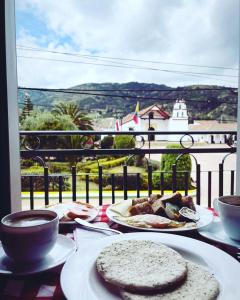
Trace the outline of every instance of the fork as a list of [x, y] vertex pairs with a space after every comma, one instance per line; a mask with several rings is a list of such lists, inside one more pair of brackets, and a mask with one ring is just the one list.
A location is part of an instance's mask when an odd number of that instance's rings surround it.
[[79, 224], [88, 228], [91, 228], [96, 230], [100, 230], [113, 232], [119, 234], [123, 234], [123, 233], [117, 230], [109, 228], [104, 228], [90, 223], [86, 221], [79, 218], [75, 218], [75, 221]]

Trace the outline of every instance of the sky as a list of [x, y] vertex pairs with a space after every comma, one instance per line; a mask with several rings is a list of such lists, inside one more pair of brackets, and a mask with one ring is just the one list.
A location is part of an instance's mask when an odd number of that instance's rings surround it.
[[116, 82], [121, 83], [133, 81], [162, 84], [174, 87], [196, 84], [211, 84], [236, 87], [238, 78], [239, 40], [239, 15], [238, 0], [16, 0], [16, 37], [18, 61], [18, 85], [23, 87], [66, 88], [85, 83], [93, 83]]

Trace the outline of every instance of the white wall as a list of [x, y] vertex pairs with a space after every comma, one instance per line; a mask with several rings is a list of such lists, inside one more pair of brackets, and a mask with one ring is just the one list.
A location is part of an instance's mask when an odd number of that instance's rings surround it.
[[[188, 119], [174, 119], [170, 118], [169, 123], [168, 131], [188, 131]], [[169, 141], [179, 141], [183, 135], [182, 134], [180, 135], [169, 135], [168, 138]]]

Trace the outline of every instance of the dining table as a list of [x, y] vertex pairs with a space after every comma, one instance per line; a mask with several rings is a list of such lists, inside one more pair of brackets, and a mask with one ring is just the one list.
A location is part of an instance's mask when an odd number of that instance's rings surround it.
[[[34, 300], [32, 299], [41, 300], [60, 300], [65, 299], [60, 283], [60, 276], [63, 265], [61, 265], [55, 268], [38, 274], [28, 275], [29, 276], [0, 275], [0, 299], [5, 300]], [[179, 234], [205, 242], [215, 246], [226, 252], [237, 259], [237, 249], [224, 244], [209, 240], [200, 235], [196, 230], [192, 231], [186, 231]], [[110, 227], [118, 230], [124, 233], [134, 232], [134, 230], [124, 226], [114, 223], [107, 217], [106, 210], [109, 205], [102, 205], [99, 209], [98, 216], [94, 219], [93, 223], [107, 223]], [[64, 225], [59, 227], [59, 233], [64, 235], [74, 240], [74, 228], [79, 225]], [[210, 208], [209, 209], [215, 218], [217, 216], [216, 212]]]

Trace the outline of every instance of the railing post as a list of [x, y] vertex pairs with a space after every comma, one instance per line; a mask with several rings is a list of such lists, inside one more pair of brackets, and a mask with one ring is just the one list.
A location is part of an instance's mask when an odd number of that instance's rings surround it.
[[72, 166], [71, 170], [72, 172], [72, 201], [74, 201], [75, 203], [76, 199], [76, 166]]
[[137, 173], [136, 176], [136, 183], [137, 197], [138, 199], [140, 196], [140, 173]]
[[196, 168], [198, 169], [196, 169], [197, 173], [196, 177], [197, 179], [197, 194], [196, 196], [197, 204], [200, 205], [201, 192], [200, 187], [201, 189], [201, 173], [200, 164], [197, 164]]
[[98, 170], [99, 174], [98, 173], [99, 177], [99, 205], [101, 206], [103, 203], [103, 194], [102, 196], [103, 190], [103, 177], [102, 179], [103, 175], [102, 177], [103, 173], [102, 175], [103, 171], [102, 166], [99, 166]]
[[188, 195], [189, 183], [189, 172], [184, 172], [184, 181], [185, 195], [186, 197]]
[[164, 195], [164, 172], [161, 172], [160, 175], [160, 181], [161, 195]]
[[148, 195], [150, 196], [152, 193], [152, 165], [148, 165]]
[[89, 203], [89, 176], [90, 175], [86, 174], [86, 179], [85, 177], [86, 183], [86, 203]]
[[128, 198], [128, 192], [127, 188], [128, 190], [127, 177], [127, 165], [124, 165], [123, 168], [123, 184], [124, 196], [124, 200], [127, 200]]
[[172, 189], [173, 193], [175, 193], [177, 189], [177, 176], [176, 171], [177, 173], [176, 164], [173, 164], [172, 167]]
[[44, 167], [44, 184], [45, 200], [45, 205], [49, 205], [49, 176], [48, 167]]
[[230, 194], [233, 195], [234, 195], [234, 177], [235, 173], [234, 175], [234, 170], [231, 170], [231, 181]]
[[212, 175], [211, 171], [208, 171], [208, 207], [211, 207], [211, 195], [212, 191], [211, 186], [212, 182], [212, 178], [211, 174]]
[[29, 181], [30, 197], [30, 209], [34, 209], [34, 187], [33, 176], [29, 176]]
[[114, 205], [115, 201], [115, 175], [113, 174], [111, 174], [111, 178], [112, 192], [112, 202]]
[[223, 196], [223, 163], [222, 163], [220, 164], [219, 165], [219, 196]]
[[63, 183], [63, 176], [59, 176], [59, 203], [62, 203], [62, 197]]

